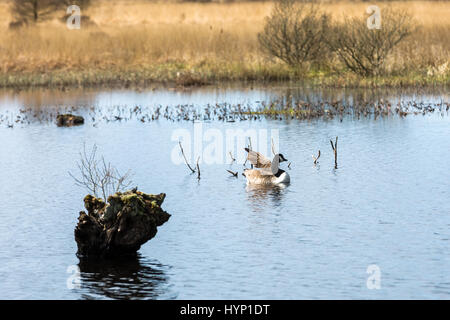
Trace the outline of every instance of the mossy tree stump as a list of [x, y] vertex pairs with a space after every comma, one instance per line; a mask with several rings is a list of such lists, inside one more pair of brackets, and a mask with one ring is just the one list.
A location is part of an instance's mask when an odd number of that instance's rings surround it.
[[77, 225], [75, 229], [75, 237], [78, 247], [78, 255], [84, 257], [92, 256], [101, 257], [105, 257], [135, 255], [142, 245], [156, 235], [157, 231], [157, 227], [162, 225], [170, 218], [170, 214], [161, 209], [161, 205], [164, 200], [166, 195], [163, 193], [157, 195], [147, 194], [133, 189], [132, 191], [118, 192], [108, 198], [106, 203], [101, 199], [88, 194], [84, 199], [84, 202], [87, 213], [82, 211], [79, 216]]

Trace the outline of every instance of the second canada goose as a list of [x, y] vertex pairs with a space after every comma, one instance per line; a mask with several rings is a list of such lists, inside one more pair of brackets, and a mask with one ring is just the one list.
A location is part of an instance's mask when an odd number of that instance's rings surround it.
[[260, 170], [252, 169], [245, 169], [243, 174], [247, 180], [247, 184], [255, 184], [264, 185], [288, 183], [290, 182], [290, 178], [287, 172], [279, 168], [279, 163], [286, 161], [285, 157], [281, 154], [276, 154], [272, 161], [266, 157], [259, 153], [249, 149], [250, 148], [244, 148], [248, 153], [247, 159], [257, 168], [260, 168]]

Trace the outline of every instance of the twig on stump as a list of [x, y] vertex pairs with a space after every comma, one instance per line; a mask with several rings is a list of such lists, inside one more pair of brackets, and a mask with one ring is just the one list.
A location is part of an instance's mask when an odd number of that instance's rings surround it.
[[335, 142], [334, 145], [332, 141], [330, 138], [330, 143], [332, 147], [334, 153], [335, 161], [335, 169], [337, 169], [337, 147], [338, 137], [336, 136]]
[[320, 158], [321, 154], [320, 150], [318, 151], [318, 155], [316, 158], [313, 154], [312, 157], [314, 161], [314, 165], [316, 165], [319, 158]]
[[186, 164], [187, 166], [191, 171], [193, 173], [195, 172], [195, 168], [194, 170], [190, 165], [187, 160], [182, 146], [181, 141], [179, 141], [179, 145], [183, 156]]

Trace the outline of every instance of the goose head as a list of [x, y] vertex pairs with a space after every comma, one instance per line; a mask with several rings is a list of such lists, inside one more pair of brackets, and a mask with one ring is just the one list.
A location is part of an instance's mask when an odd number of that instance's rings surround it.
[[279, 157], [279, 162], [281, 163], [282, 162], [289, 161], [282, 155], [284, 154], [276, 154], [278, 155], [275, 155]]

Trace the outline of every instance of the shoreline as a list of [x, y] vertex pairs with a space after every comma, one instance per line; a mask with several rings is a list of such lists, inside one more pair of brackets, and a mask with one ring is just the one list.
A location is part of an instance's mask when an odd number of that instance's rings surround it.
[[340, 74], [330, 73], [326, 74], [319, 72], [300, 73], [294, 70], [290, 70], [285, 67], [270, 70], [265, 68], [257, 70], [251, 70], [245, 74], [241, 73], [217, 72], [213, 69], [206, 69], [192, 72], [185, 69], [174, 70], [168, 65], [157, 65], [150, 68], [127, 70], [82, 70], [72, 71], [56, 70], [43, 73], [36, 72], [4, 73], [0, 74], [0, 89], [9, 89], [22, 90], [36, 88], [44, 89], [105, 88], [123, 89], [134, 88], [143, 89], [155, 87], [170, 88], [198, 88], [212, 86], [220, 86], [238, 82], [247, 85], [270, 85], [283, 83], [306, 87], [371, 89], [380, 88], [422, 88], [445, 87], [450, 86], [450, 76], [425, 76], [417, 72], [406, 75], [387, 75], [376, 77], [362, 77], [346, 72]]
[[[322, 57], [297, 67], [290, 67], [262, 50], [259, 37], [272, 10], [273, 2], [243, 2], [204, 4], [188, 2], [167, 4], [144, 1], [129, 2], [118, 0], [111, 5], [106, 1], [96, 1], [83, 10], [84, 21], [79, 30], [69, 30], [58, 12], [41, 21], [17, 28], [10, 28], [9, 23], [14, 22], [14, 16], [8, 5], [9, 0], [0, 4], [0, 14], [6, 18], [0, 25], [0, 88], [24, 89], [29, 88], [79, 88], [102, 87], [127, 88], [132, 87], [145, 88], [155, 86], [188, 88], [239, 82], [243, 83], [268, 84], [279, 82], [294, 82], [298, 85], [329, 88], [388, 88], [449, 86], [450, 82], [450, 40], [448, 31], [450, 24], [446, 18], [450, 12], [450, 7], [439, 2], [414, 1], [408, 2], [396, 1], [388, 4], [399, 10], [410, 10], [412, 16], [417, 22], [417, 30], [396, 46], [385, 60], [384, 75], [376, 77], [366, 77], [352, 73], [335, 53], [325, 52]], [[339, 26], [345, 14], [348, 18], [366, 15], [367, 4], [359, 1], [355, 2], [344, 1], [337, 3], [322, 3], [321, 8], [332, 16], [331, 27]]]

